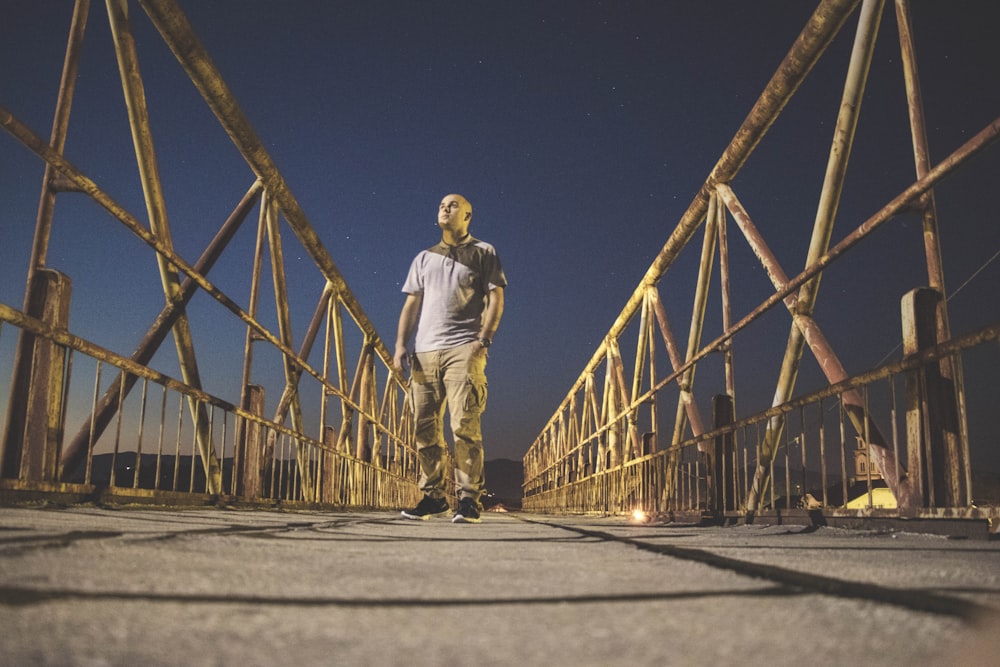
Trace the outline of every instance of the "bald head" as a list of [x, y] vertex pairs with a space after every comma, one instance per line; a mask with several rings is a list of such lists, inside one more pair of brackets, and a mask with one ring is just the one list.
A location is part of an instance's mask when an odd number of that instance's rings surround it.
[[449, 194], [444, 197], [439, 204], [438, 223], [444, 233], [457, 237], [461, 237], [468, 233], [468, 228], [472, 218], [472, 206], [464, 196], [457, 194]]
[[444, 197], [440, 205], [442, 207], [447, 206], [453, 206], [455, 202], [464, 212], [462, 217], [464, 218], [466, 213], [471, 220], [472, 210], [472, 205], [465, 197], [459, 194], [449, 194]]

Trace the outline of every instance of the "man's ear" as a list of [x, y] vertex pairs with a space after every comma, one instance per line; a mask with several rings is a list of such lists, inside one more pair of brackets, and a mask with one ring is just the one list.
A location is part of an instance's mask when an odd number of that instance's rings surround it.
[[472, 213], [470, 212], [468, 212], [465, 217], [465, 220], [470, 220], [471, 218]]

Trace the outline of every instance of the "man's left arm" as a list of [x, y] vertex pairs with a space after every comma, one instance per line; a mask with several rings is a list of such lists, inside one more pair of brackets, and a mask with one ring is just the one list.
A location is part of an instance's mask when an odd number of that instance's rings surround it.
[[482, 326], [478, 338], [484, 340], [491, 341], [499, 326], [504, 308], [504, 287], [495, 287], [488, 294], [486, 307], [482, 319]]

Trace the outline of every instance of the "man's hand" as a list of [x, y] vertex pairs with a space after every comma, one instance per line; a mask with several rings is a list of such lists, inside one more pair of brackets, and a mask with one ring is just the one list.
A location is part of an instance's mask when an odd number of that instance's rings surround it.
[[393, 362], [394, 368], [400, 372], [405, 372], [408, 360], [408, 351], [406, 345], [416, 327], [422, 303], [422, 294], [408, 294], [400, 314]]
[[475, 342], [476, 346], [477, 346], [474, 353], [481, 356], [488, 356], [488, 344], [484, 342], [482, 338], [478, 338]]
[[394, 368], [401, 373], [405, 373], [408, 363], [408, 352], [405, 346], [398, 346], [397, 344], [393, 358]]

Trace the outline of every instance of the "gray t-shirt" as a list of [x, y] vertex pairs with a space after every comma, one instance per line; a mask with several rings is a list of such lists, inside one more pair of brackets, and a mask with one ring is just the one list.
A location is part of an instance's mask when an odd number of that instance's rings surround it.
[[494, 288], [507, 286], [507, 281], [494, 246], [469, 236], [468, 241], [459, 246], [450, 246], [442, 242], [419, 253], [412, 262], [402, 291], [408, 294], [421, 294], [423, 298], [415, 339], [414, 352], [425, 352], [451, 348], [476, 340], [481, 327], [486, 295]]

